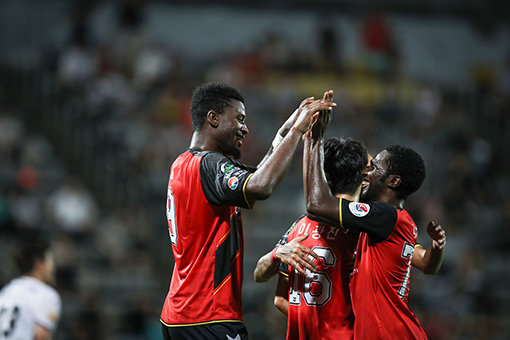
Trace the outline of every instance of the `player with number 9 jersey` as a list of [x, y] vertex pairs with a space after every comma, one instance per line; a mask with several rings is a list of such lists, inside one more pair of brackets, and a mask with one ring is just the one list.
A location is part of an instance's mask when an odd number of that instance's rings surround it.
[[167, 216], [171, 243], [175, 261], [171, 284], [161, 315], [161, 321], [170, 327], [201, 325], [219, 322], [242, 322], [241, 296], [243, 243], [240, 209], [235, 206], [250, 208], [244, 194], [244, 185], [252, 173], [244, 165], [218, 153], [188, 149], [178, 157], [171, 167], [167, 201]]

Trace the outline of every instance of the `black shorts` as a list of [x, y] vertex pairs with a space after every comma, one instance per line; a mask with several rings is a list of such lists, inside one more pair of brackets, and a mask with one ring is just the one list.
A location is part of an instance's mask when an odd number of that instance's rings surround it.
[[163, 324], [162, 325], [163, 338], [166, 340], [201, 340], [205, 339], [210, 340], [216, 339], [221, 340], [248, 340], [248, 334], [246, 328], [242, 322], [222, 322], [218, 323], [214, 323], [192, 326], [187, 326], [169, 327]]

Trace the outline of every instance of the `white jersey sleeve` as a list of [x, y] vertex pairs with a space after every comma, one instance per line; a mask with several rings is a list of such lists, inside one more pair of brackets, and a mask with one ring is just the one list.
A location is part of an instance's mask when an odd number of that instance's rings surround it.
[[34, 322], [47, 329], [53, 331], [59, 318], [61, 309], [61, 302], [60, 297], [54, 288], [46, 285], [40, 289], [40, 294], [35, 295], [31, 303], [32, 307], [31, 308], [33, 312]]

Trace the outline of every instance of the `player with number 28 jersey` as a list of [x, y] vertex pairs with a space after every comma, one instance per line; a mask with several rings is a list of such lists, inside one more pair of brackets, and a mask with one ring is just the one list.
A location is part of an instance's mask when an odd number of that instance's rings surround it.
[[289, 300], [287, 339], [352, 339], [354, 317], [352, 312], [348, 286], [351, 265], [357, 241], [357, 236], [350, 233], [345, 233], [339, 228], [320, 223], [305, 216], [295, 222], [279, 243], [284, 243], [302, 235], [310, 234], [301, 244], [313, 250], [321, 258], [318, 262], [318, 270], [315, 274], [307, 270], [308, 275], [305, 277], [290, 266], [282, 265], [280, 269], [280, 275], [289, 276]]

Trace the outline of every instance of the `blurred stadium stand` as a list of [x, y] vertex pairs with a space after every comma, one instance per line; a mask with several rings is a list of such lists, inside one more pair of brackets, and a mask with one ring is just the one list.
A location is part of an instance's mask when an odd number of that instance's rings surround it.
[[[240, 88], [246, 98], [249, 135], [243, 148], [243, 163], [254, 164], [263, 157], [278, 127], [304, 98], [333, 88], [339, 106], [327, 134], [359, 137], [373, 154], [388, 144], [398, 143], [415, 147], [425, 158], [428, 174], [423, 188], [407, 204], [421, 230], [420, 241], [429, 246], [424, 228], [429, 218], [441, 223], [447, 231], [448, 241], [444, 266], [434, 278], [413, 270], [410, 302], [430, 339], [510, 339], [510, 237], [504, 228], [510, 223], [510, 31], [506, 3], [495, 1], [386, 1], [383, 8], [370, 1], [218, 1], [213, 5], [205, 1], [55, 1], [20, 0], [0, 2], [0, 250], [0, 286], [17, 274], [8, 255], [26, 233], [39, 232], [53, 240], [57, 254], [58, 286], [65, 306], [55, 339], [160, 339], [159, 312], [168, 287], [172, 266], [164, 210], [169, 165], [180, 151], [188, 146], [191, 134], [189, 104], [192, 88], [205, 81], [222, 80]], [[275, 282], [255, 284], [251, 274], [259, 257], [269, 251], [288, 227], [303, 211], [300, 153], [275, 195], [244, 214], [246, 249], [244, 291], [245, 320], [252, 339], [284, 339], [285, 321], [271, 304]]]

